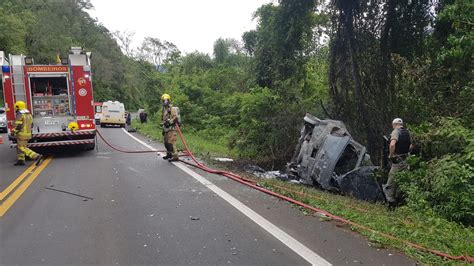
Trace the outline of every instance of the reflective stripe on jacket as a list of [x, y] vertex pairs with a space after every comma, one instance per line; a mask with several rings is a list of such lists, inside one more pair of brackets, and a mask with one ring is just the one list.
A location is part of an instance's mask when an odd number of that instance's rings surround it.
[[24, 109], [25, 110], [17, 111], [16, 114], [15, 125], [16, 133], [15, 133], [17, 137], [24, 138], [31, 138], [32, 121], [33, 119], [31, 114], [28, 110]]

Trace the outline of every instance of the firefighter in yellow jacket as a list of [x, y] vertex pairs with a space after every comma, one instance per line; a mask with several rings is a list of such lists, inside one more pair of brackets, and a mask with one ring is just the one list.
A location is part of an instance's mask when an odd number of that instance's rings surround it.
[[163, 103], [162, 110], [162, 124], [163, 128], [164, 144], [168, 154], [162, 158], [171, 161], [178, 161], [178, 154], [175, 146], [177, 139], [177, 129], [176, 127], [180, 122], [179, 108], [172, 105], [171, 102], [171, 96], [167, 94], [163, 94], [161, 97], [162, 105]]
[[19, 166], [25, 165], [25, 156], [30, 158], [36, 160], [36, 164], [39, 164], [43, 156], [31, 150], [26, 146], [28, 142], [32, 136], [31, 129], [32, 131], [32, 116], [28, 109], [26, 108], [26, 104], [22, 101], [17, 101], [15, 104], [15, 110], [16, 114], [14, 131], [13, 129], [12, 134], [15, 138], [17, 143], [17, 161], [14, 165]]

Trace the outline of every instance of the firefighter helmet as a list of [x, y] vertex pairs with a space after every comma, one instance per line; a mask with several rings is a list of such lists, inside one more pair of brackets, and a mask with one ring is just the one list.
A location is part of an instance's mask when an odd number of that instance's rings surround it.
[[161, 96], [161, 100], [163, 101], [166, 100], [170, 101], [171, 100], [171, 96], [168, 94], [164, 94]]
[[78, 122], [70, 122], [68, 125], [68, 129], [69, 129], [74, 132], [75, 131], [79, 129], [79, 127], [77, 123]]
[[20, 111], [26, 109], [26, 105], [25, 102], [21, 101], [17, 101], [14, 106], [16, 111]]

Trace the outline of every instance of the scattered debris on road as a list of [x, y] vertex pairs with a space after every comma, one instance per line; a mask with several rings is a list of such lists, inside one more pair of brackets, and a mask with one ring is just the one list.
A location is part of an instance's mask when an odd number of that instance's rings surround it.
[[280, 171], [267, 171], [264, 169], [256, 165], [245, 165], [244, 168], [245, 172], [249, 173], [255, 176], [260, 178], [271, 179], [276, 178], [284, 180], [288, 180], [288, 176], [287, 174]]
[[88, 200], [93, 200], [93, 198], [91, 197], [86, 196], [75, 193], [74, 193], [67, 191], [59, 189], [51, 188], [55, 186], [54, 185], [50, 185], [50, 187], [44, 187], [44, 189], [50, 190], [63, 193], [75, 196]]
[[233, 162], [234, 160], [230, 158], [221, 157], [212, 158], [216, 161], [223, 162]]

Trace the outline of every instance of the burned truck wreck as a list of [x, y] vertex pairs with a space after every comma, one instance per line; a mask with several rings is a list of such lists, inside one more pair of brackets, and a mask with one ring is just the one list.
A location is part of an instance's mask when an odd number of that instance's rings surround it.
[[372, 165], [370, 157], [366, 152], [366, 148], [352, 138], [345, 126], [341, 121], [333, 120], [322, 120], [310, 114], [306, 114], [304, 118], [304, 125], [294, 154], [291, 161], [287, 166], [287, 173], [290, 179], [295, 179], [307, 185], [319, 187], [323, 189], [347, 195], [351, 195], [359, 199], [370, 201], [381, 201], [385, 199], [380, 185], [375, 178], [374, 174], [378, 167]]

